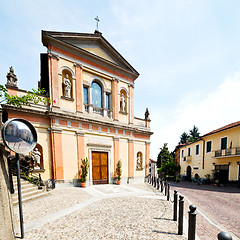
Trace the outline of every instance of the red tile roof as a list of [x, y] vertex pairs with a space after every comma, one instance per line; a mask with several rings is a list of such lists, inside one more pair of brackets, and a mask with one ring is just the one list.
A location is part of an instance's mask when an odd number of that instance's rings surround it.
[[217, 129], [210, 132], [202, 136], [202, 137], [213, 134], [219, 132], [226, 130], [230, 128], [232, 128], [240, 125], [240, 121], [239, 121], [229, 124]]
[[151, 159], [149, 159], [151, 162], [156, 163], [158, 161]]

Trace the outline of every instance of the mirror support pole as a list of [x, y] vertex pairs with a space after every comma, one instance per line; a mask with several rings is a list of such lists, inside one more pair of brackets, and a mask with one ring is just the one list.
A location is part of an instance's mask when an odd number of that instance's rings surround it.
[[22, 202], [21, 188], [20, 177], [20, 162], [19, 155], [20, 154], [16, 153], [17, 167], [17, 176], [18, 190], [18, 194], [19, 210], [20, 222], [21, 238], [22, 239], [24, 238], [24, 234], [23, 219]]

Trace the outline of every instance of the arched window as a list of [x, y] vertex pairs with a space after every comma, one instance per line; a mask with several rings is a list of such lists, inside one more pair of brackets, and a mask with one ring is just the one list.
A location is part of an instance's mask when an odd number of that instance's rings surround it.
[[92, 102], [93, 106], [100, 108], [103, 108], [102, 99], [102, 89], [101, 85], [96, 82], [93, 82], [92, 85]]

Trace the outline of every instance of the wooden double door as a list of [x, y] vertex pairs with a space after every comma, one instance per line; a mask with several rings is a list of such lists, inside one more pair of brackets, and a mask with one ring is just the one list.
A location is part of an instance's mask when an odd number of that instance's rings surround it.
[[92, 152], [92, 174], [93, 184], [108, 184], [108, 153], [104, 152]]

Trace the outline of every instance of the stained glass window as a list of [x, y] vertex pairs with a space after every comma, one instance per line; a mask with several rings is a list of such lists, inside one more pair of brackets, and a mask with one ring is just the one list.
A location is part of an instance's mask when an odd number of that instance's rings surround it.
[[92, 85], [92, 104], [96, 107], [102, 108], [102, 89], [100, 85], [96, 82], [93, 82]]
[[83, 88], [84, 94], [84, 103], [87, 104], [88, 104], [88, 88], [86, 87]]

